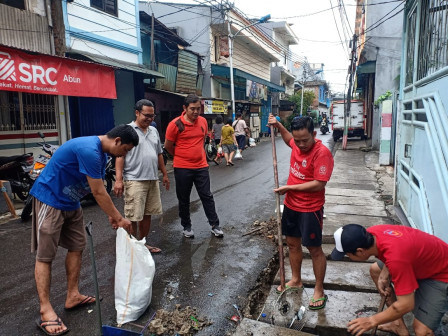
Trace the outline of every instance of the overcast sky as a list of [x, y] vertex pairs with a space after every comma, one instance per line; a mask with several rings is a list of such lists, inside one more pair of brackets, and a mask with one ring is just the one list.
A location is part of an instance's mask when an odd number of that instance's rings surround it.
[[[355, 19], [356, 0], [344, 0], [345, 12], [341, 10], [342, 16], [338, 7], [339, 2], [335, 0], [240, 0], [235, 0], [235, 6], [240, 9], [250, 17], [260, 17], [270, 13], [273, 21], [286, 21], [293, 24], [291, 28], [299, 39], [299, 45], [291, 48], [293, 52], [299, 56], [306, 56], [309, 63], [324, 63], [324, 77], [330, 84], [332, 91], [337, 92], [343, 92], [346, 80], [349, 63], [348, 57], [349, 49], [347, 40], [352, 39]], [[340, 38], [336, 27], [336, 22], [339, 30]], [[344, 43], [345, 49], [341, 44], [341, 39]], [[345, 21], [342, 27], [342, 17]], [[330, 7], [335, 7], [332, 11]]]
[[[349, 51], [348, 42], [353, 36], [355, 18], [356, 0], [238, 0], [234, 0], [234, 5], [251, 18], [258, 18], [270, 13], [272, 21], [286, 21], [292, 24], [292, 28], [299, 40], [299, 45], [291, 47], [292, 51], [299, 57], [306, 56], [309, 63], [324, 63], [324, 78], [329, 82], [332, 92], [344, 92], [349, 62], [348, 57]], [[179, 3], [188, 3], [197, 4], [206, 0], [169, 0], [166, 2]], [[345, 11], [337, 7], [341, 3], [345, 4]], [[343, 48], [341, 41], [345, 44]], [[344, 19], [344, 26], [341, 24]], [[339, 34], [336, 28], [337, 23]]]

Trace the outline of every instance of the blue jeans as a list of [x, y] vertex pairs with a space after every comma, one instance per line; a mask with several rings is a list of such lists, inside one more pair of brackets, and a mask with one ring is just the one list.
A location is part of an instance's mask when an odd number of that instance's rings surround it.
[[210, 180], [208, 167], [196, 169], [178, 168], [174, 168], [174, 173], [176, 185], [176, 193], [179, 204], [179, 216], [181, 220], [181, 225], [185, 228], [191, 228], [190, 209], [190, 196], [193, 184], [195, 185], [198, 194], [201, 200], [205, 213], [210, 225], [213, 227], [219, 225], [219, 219], [216, 212], [214, 199], [210, 189]]

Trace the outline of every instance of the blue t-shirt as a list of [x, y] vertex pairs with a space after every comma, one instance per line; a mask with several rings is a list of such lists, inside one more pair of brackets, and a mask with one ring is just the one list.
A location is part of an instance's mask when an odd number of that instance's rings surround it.
[[90, 136], [86, 137], [81, 137], [70, 140], [63, 144], [54, 154], [34, 184], [30, 192], [38, 200], [54, 208], [65, 211], [77, 210], [80, 206], [80, 199], [86, 195], [91, 191], [87, 181], [86, 175], [94, 179], [100, 179], [104, 178], [107, 159], [107, 154], [103, 153], [100, 139], [96, 136]]

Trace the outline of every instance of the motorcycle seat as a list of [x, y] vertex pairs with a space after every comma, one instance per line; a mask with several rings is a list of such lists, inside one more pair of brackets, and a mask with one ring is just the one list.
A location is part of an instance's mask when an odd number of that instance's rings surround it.
[[26, 161], [26, 159], [32, 155], [31, 153], [27, 153], [27, 154], [18, 155], [10, 156], [4, 156], [0, 157], [0, 166], [11, 162], [17, 162]]

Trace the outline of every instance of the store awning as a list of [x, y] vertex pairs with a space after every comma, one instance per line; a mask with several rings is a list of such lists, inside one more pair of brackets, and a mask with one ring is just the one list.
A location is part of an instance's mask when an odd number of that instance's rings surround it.
[[122, 61], [96, 55], [90, 54], [91, 53], [80, 52], [76, 51], [76, 53], [69, 53], [69, 55], [74, 55], [78, 54], [94, 62], [110, 66], [121, 69], [137, 72], [148, 75], [152, 77], [159, 78], [166, 78], [163, 74], [157, 71], [149, 69], [144, 66], [132, 63]]
[[362, 64], [357, 67], [356, 71], [358, 74], [362, 74], [375, 73], [376, 71], [376, 61], [368, 61]]
[[[238, 76], [269, 87], [271, 91], [276, 92], [285, 92], [285, 88], [279, 85], [270, 82], [266, 80], [248, 73], [244, 71], [233, 68], [234, 76]], [[212, 75], [217, 76], [226, 77], [230, 78], [230, 69], [229, 67], [212, 64], [211, 67], [212, 71]]]

